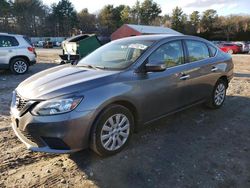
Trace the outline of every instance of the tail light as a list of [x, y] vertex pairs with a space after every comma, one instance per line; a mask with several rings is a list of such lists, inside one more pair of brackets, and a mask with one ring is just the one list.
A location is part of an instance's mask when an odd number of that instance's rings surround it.
[[35, 48], [33, 47], [29, 47], [27, 48], [28, 50], [29, 51], [33, 53], [35, 53]]

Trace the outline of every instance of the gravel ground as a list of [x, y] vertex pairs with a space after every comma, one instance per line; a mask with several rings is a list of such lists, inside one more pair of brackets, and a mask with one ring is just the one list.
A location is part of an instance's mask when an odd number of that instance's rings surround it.
[[218, 110], [209, 110], [201, 106], [197, 106], [171, 116], [155, 123], [134, 135], [128, 147], [119, 154], [106, 158], [101, 158], [88, 150], [69, 155], [69, 154], [60, 155], [37, 153], [26, 150], [25, 146], [16, 137], [10, 126], [9, 106], [11, 98], [11, 92], [21, 81], [37, 72], [57, 65], [55, 61], [58, 57], [59, 50], [53, 50], [47, 51], [37, 50], [39, 63], [31, 68], [28, 74], [20, 76], [11, 75], [8, 71], [0, 71], [0, 187], [108, 187], [193, 187], [250, 187], [250, 56], [234, 56], [235, 68], [235, 76], [230, 85], [224, 107]]

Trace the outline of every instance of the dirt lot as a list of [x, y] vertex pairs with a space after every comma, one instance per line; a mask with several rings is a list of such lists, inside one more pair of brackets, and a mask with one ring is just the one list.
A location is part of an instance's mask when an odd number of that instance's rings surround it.
[[28, 74], [21, 76], [13, 76], [7, 71], [0, 71], [0, 187], [145, 187], [245, 187], [250, 188], [250, 56], [234, 56], [235, 68], [235, 77], [230, 84], [227, 99], [223, 108], [215, 111], [206, 109], [202, 106], [198, 106], [179, 113], [158, 122], [134, 135], [128, 147], [122, 152], [113, 157], [101, 158], [88, 150], [69, 155], [57, 155], [31, 152], [27, 150], [14, 134], [10, 126], [9, 106], [11, 98], [11, 91], [24, 79], [37, 72], [56, 65], [53, 61], [58, 58], [58, 50], [43, 51], [39, 50], [39, 63], [31, 68]]

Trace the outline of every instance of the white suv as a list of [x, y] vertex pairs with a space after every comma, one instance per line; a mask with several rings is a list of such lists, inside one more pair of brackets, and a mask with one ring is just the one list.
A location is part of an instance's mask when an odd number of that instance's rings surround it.
[[20, 35], [15, 35], [4, 33], [0, 33], [0, 69], [9, 69], [15, 74], [23, 74], [27, 72], [30, 65], [32, 65], [37, 62], [36, 61], [36, 53], [30, 41], [27, 37]]

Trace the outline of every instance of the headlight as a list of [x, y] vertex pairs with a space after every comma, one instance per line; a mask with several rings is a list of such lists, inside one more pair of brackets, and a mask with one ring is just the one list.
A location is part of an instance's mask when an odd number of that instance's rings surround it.
[[56, 99], [48, 101], [44, 101], [40, 103], [36, 106], [34, 108], [31, 112], [32, 114], [37, 115], [53, 115], [60, 114], [64, 113], [69, 112], [76, 108], [80, 102], [81, 102], [82, 98], [69, 98], [65, 99]]

